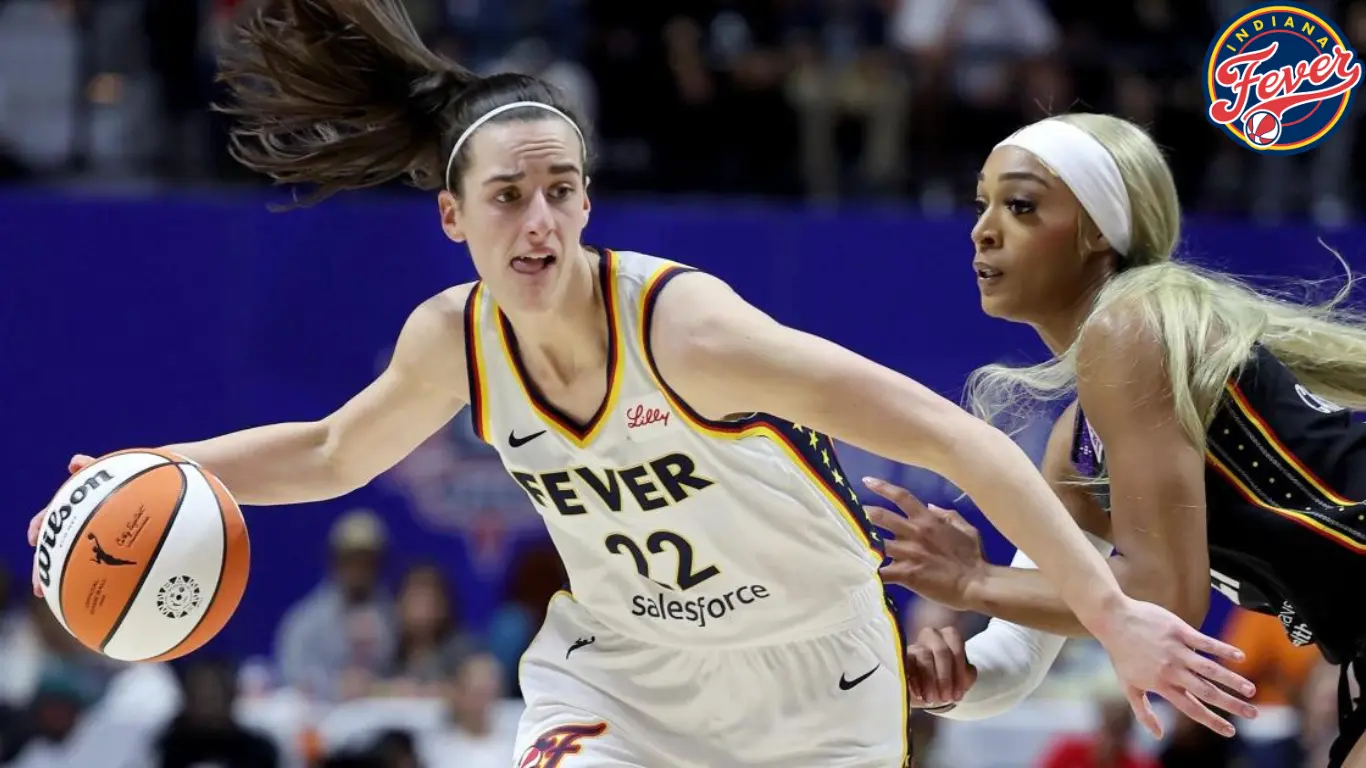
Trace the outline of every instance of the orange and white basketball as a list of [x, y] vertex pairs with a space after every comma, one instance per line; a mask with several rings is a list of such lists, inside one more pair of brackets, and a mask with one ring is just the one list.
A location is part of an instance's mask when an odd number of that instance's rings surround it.
[[86, 646], [112, 658], [127, 661], [166, 661], [197, 650], [221, 631], [242, 600], [250, 568], [250, 542], [239, 506], [217, 477], [185, 458], [159, 450], [137, 449], [106, 455], [72, 476], [58, 491], [46, 510], [35, 553], [35, 572], [49, 607], [68, 631]]

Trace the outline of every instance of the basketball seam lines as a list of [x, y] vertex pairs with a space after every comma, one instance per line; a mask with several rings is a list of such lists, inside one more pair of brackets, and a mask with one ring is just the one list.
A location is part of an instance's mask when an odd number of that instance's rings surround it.
[[223, 545], [220, 560], [220, 569], [214, 591], [211, 595], [209, 605], [205, 606], [194, 626], [182, 639], [158, 655], [163, 655], [173, 652], [192, 637], [204, 623], [213, 608], [213, 604], [222, 585], [226, 572], [229, 549], [229, 540], [227, 528], [227, 521], [214, 482], [206, 473], [198, 471], [209, 486], [214, 502], [220, 513], [219, 515]]
[[147, 564], [130, 594], [130, 598], [125, 603], [118, 618], [112, 625], [99, 647], [102, 653], [117, 632], [143, 588], [159, 554], [170, 534], [188, 490], [189, 478], [181, 467], [182, 462], [173, 462], [170, 466], [174, 466], [183, 479], [178, 497], [156, 546], [147, 559]]
[[109, 491], [92, 510], [73, 535], [72, 544], [62, 565], [59, 586], [59, 593], [56, 601], [59, 618], [65, 627], [67, 625], [63, 597], [66, 586], [66, 578], [71, 560], [72, 551], [79, 543], [81, 536], [103, 507], [119, 490], [139, 477], [159, 468], [174, 463], [169, 461], [168, 464], [158, 464], [141, 470], [133, 474]]

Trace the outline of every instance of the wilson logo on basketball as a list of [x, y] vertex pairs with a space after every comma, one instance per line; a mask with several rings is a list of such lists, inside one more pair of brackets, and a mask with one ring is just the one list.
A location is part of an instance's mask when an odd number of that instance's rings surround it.
[[91, 492], [100, 488], [101, 484], [113, 481], [113, 477], [106, 471], [101, 470], [93, 474], [71, 490], [65, 501], [49, 513], [36, 552], [37, 567], [39, 580], [44, 587], [50, 587], [52, 583], [51, 571], [53, 562], [53, 550], [58, 544], [58, 537], [64, 530], [66, 523], [73, 513], [73, 508], [77, 507], [87, 500]]
[[1307, 151], [1326, 139], [1347, 113], [1352, 93], [1362, 78], [1362, 64], [1335, 24], [1312, 10], [1289, 2], [1254, 6], [1235, 16], [1215, 38], [1207, 54], [1206, 117], [1236, 140], [1256, 151], [1290, 155]]

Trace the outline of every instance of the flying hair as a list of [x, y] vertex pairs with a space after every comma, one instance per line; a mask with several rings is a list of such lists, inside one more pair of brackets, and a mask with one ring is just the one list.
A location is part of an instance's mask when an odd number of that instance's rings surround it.
[[[229, 141], [230, 154], [246, 167], [269, 176], [281, 184], [312, 188], [296, 205], [309, 205], [343, 191], [379, 186], [399, 179], [428, 192], [446, 188], [459, 197], [461, 176], [468, 165], [468, 143], [456, 141], [485, 123], [562, 117], [583, 137], [590, 132], [560, 92], [534, 77], [509, 73], [482, 77], [425, 47], [400, 0], [263, 0], [236, 24], [221, 62], [219, 79], [227, 85], [228, 99], [214, 107], [234, 119]], [[585, 162], [591, 153], [585, 140]]]

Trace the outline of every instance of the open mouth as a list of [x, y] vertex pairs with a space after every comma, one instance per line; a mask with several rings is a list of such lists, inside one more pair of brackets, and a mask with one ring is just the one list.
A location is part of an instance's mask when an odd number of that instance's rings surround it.
[[976, 273], [978, 278], [984, 280], [988, 280], [1000, 277], [1002, 272], [993, 268], [982, 265], [975, 266]]
[[521, 256], [515, 257], [512, 261], [512, 269], [521, 274], [537, 274], [549, 268], [555, 262], [556, 256], [549, 254], [539, 254], [541, 255]]

